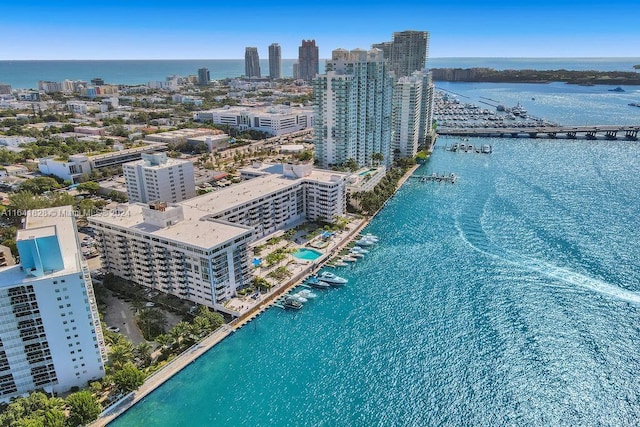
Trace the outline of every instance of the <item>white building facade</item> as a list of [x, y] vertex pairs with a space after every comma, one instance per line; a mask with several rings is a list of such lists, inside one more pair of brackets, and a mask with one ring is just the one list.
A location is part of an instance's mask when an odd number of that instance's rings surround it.
[[433, 87], [430, 74], [423, 71], [416, 71], [410, 76], [401, 78], [397, 80], [394, 90], [393, 116], [392, 151], [394, 159], [414, 157], [418, 151], [418, 147], [424, 143], [426, 137], [430, 132], [433, 113]]
[[142, 154], [142, 160], [123, 164], [123, 173], [125, 178], [128, 197], [130, 202], [140, 202], [145, 203], [158, 200], [173, 203], [196, 196], [193, 162], [186, 160], [168, 158], [166, 153], [155, 153], [151, 154]]
[[225, 106], [225, 107], [203, 111], [195, 112], [193, 118], [197, 121], [210, 121], [215, 124], [228, 125], [241, 131], [251, 129], [266, 132], [273, 136], [277, 136], [306, 129], [314, 126], [314, 116], [312, 108], [281, 106], [259, 107], [235, 107]]
[[98, 233], [103, 266], [107, 271], [125, 279], [225, 312], [224, 301], [235, 295], [237, 290], [248, 285], [250, 278], [247, 244], [277, 231], [288, 228], [305, 220], [334, 221], [346, 211], [346, 174], [314, 170], [311, 164], [299, 165], [262, 165], [242, 170], [242, 175], [250, 179], [234, 186], [170, 205], [162, 203], [124, 205], [109, 216], [93, 216], [88, 220]]
[[343, 164], [350, 159], [355, 160], [359, 166], [368, 166], [374, 164], [373, 153], [380, 153], [383, 157], [382, 164], [391, 165], [391, 140], [393, 77], [380, 49], [373, 49], [369, 51], [357, 49], [351, 51], [337, 49], [332, 52], [332, 59], [327, 61], [325, 74], [317, 76], [313, 81], [315, 104], [314, 140], [316, 157], [320, 166], [326, 168]]
[[89, 381], [98, 380], [104, 376], [104, 361], [107, 356], [89, 271], [81, 254], [72, 206], [31, 211], [27, 214], [25, 229], [18, 231], [16, 240], [21, 264], [0, 268], [0, 361], [0, 401], [7, 401], [11, 398], [41, 388], [48, 392], [67, 392], [73, 387], [85, 387]]
[[81, 154], [72, 155], [66, 160], [52, 156], [40, 158], [38, 162], [39, 171], [43, 174], [48, 175], [54, 175], [62, 179], [75, 183], [79, 182], [82, 175], [90, 173], [93, 169], [98, 169], [115, 166], [136, 160], [141, 158], [142, 154], [147, 153], [152, 153], [166, 149], [166, 144], [160, 143], [151, 143], [141, 147], [130, 148], [92, 156]]

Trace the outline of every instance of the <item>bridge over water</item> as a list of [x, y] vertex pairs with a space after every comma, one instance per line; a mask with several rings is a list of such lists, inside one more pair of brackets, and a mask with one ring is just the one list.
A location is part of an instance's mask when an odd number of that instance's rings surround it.
[[453, 128], [439, 127], [437, 133], [442, 136], [447, 135], [451, 136], [472, 137], [503, 137], [520, 138], [518, 137], [573, 139], [582, 138], [590, 140], [600, 139], [599, 137], [610, 140], [623, 139], [636, 141], [640, 130], [640, 126], [603, 125], [601, 126], [551, 126], [529, 127], [517, 127], [509, 128], [503, 127], [493, 128], [483, 127]]

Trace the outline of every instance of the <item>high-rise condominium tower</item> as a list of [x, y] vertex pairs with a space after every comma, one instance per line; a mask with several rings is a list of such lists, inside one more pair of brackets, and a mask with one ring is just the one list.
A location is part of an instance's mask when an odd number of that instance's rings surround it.
[[299, 48], [298, 69], [298, 78], [309, 82], [319, 73], [319, 52], [314, 40], [302, 40], [302, 44]]
[[416, 71], [410, 76], [401, 77], [397, 80], [394, 88], [393, 103], [393, 124], [391, 148], [394, 160], [404, 157], [406, 158], [415, 156], [419, 146], [425, 143], [426, 136], [430, 130], [432, 118], [433, 86], [430, 73], [423, 71]]
[[20, 258], [20, 264], [0, 268], [0, 358], [0, 401], [7, 402], [10, 398], [43, 388], [48, 393], [66, 392], [75, 387], [85, 387], [89, 381], [96, 381], [104, 376], [104, 360], [107, 354], [89, 271], [80, 249], [72, 206], [28, 211], [24, 229], [17, 231], [16, 243]]
[[391, 165], [391, 134], [393, 79], [388, 63], [383, 57], [382, 51], [375, 49], [369, 51], [358, 49], [350, 51], [338, 49], [333, 51], [331, 60], [326, 62], [326, 73], [318, 76], [313, 80], [315, 104], [315, 113], [314, 140], [316, 157], [321, 167], [329, 167], [343, 164], [350, 159], [355, 160], [360, 166], [371, 165], [377, 161], [374, 154], [382, 154], [384, 164]]
[[280, 44], [274, 43], [269, 46], [268, 50], [269, 54], [269, 75], [271, 79], [282, 79], [281, 51]]
[[249, 78], [254, 77], [261, 77], [258, 51], [256, 47], [246, 47], [245, 54], [245, 76]]
[[208, 69], [206, 68], [200, 68], [202, 69], [198, 69], [198, 85], [204, 85], [202, 86], [209, 84], [210, 80], [210, 73]]
[[404, 31], [393, 33], [393, 41], [374, 44], [373, 47], [382, 50], [386, 59], [390, 61], [391, 67], [395, 74], [396, 78], [409, 76], [415, 71], [419, 71], [425, 69], [428, 56], [428, 51], [429, 33], [425, 31]]

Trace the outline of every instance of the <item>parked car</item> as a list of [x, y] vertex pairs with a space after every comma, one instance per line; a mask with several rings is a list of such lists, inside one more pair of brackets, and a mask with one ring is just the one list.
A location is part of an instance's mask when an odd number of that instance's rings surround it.
[[118, 327], [112, 326], [110, 326], [106, 328], [108, 331], [117, 333], [120, 332], [120, 328]]

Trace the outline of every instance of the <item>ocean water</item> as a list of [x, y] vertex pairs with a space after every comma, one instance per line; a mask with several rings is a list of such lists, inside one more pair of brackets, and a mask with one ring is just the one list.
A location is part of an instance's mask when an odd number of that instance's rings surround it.
[[[493, 155], [454, 153], [440, 149], [451, 140], [441, 138], [429, 162], [415, 173], [422, 174], [454, 172], [460, 177], [455, 184], [424, 183], [410, 179], [365, 230], [379, 236], [381, 242], [354, 267], [337, 270], [350, 281], [345, 287], [321, 291], [297, 313], [272, 308], [197, 360], [110, 425], [114, 426], [305, 425], [324, 426], [427, 425], [636, 426], [640, 417], [640, 233], [635, 226], [640, 213], [640, 148], [636, 142], [526, 139], [470, 139], [471, 144], [492, 143]], [[568, 103], [566, 111], [579, 110]]]
[[[233, 59], [225, 60], [206, 60], [122, 60], [8, 61], [0, 61], [0, 83], [9, 84], [14, 88], [37, 88], [38, 80], [61, 81], [67, 79], [89, 81], [96, 77], [102, 77], [107, 83], [118, 84], [146, 84], [150, 81], [164, 80], [167, 76], [176, 75], [182, 76], [196, 75], [199, 68], [208, 68], [212, 79], [232, 78], [244, 75], [244, 60]], [[541, 70], [556, 69], [614, 71], [633, 71], [633, 65], [640, 64], [640, 58], [429, 58], [428, 63], [429, 68], [457, 67], [461, 68], [480, 67], [489, 67], [497, 69], [537, 69]], [[282, 72], [285, 77], [292, 77], [294, 59], [282, 59]], [[268, 59], [260, 59], [262, 75], [268, 75]], [[324, 59], [320, 60], [320, 71], [324, 70]]]

